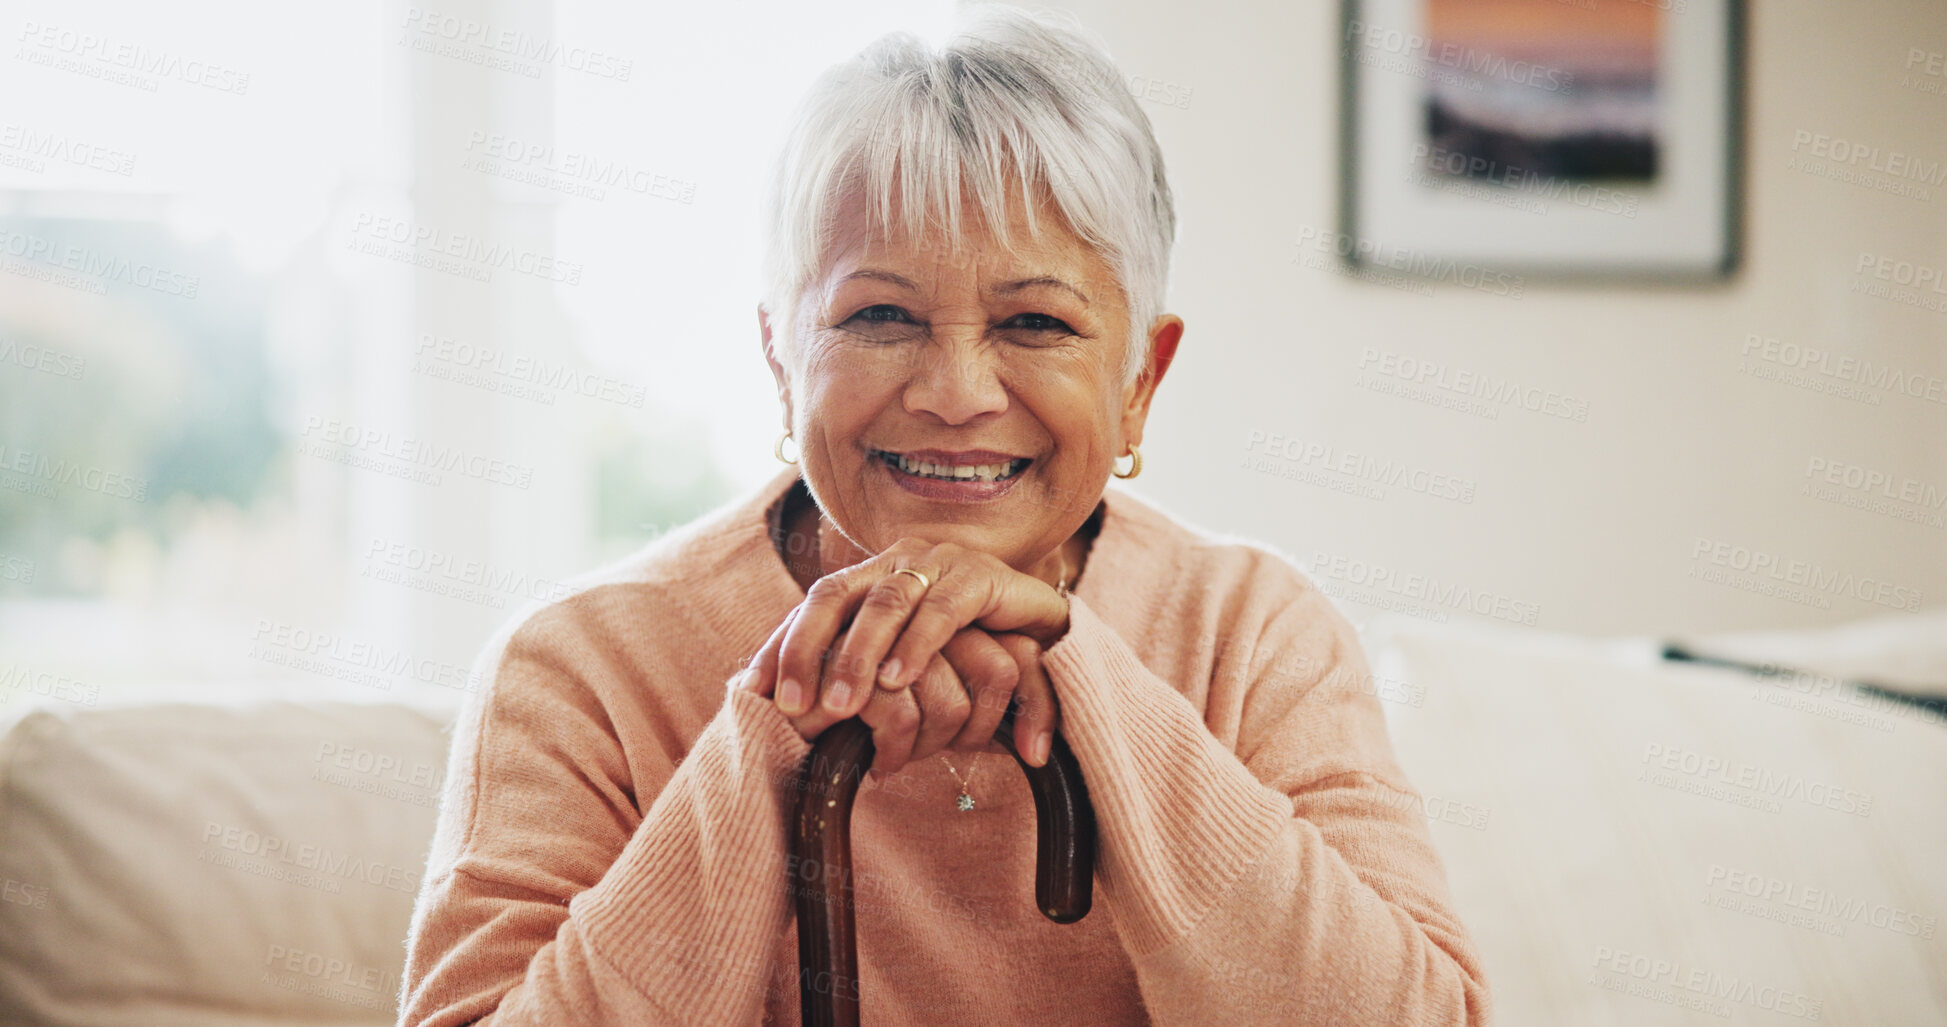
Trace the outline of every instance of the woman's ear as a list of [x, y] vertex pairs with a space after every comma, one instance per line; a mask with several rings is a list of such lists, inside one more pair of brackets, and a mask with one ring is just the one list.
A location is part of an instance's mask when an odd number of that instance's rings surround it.
[[784, 423], [787, 431], [791, 426], [790, 374], [778, 357], [769, 312], [763, 303], [757, 305], [757, 314], [760, 327], [760, 340], [762, 352], [773, 376], [784, 411]]
[[1163, 314], [1156, 319], [1150, 331], [1150, 350], [1147, 364], [1132, 385], [1124, 405], [1122, 433], [1126, 442], [1140, 446], [1142, 432], [1155, 391], [1174, 359], [1185, 325], [1181, 318], [1172, 314]]

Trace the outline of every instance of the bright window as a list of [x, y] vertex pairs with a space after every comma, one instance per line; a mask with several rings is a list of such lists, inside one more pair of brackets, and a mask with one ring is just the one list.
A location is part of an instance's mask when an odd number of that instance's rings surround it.
[[482, 644], [523, 606], [769, 476], [780, 411], [757, 347], [758, 192], [791, 106], [817, 71], [893, 25], [937, 32], [948, 4], [699, 5], [525, 4], [502, 25], [469, 24], [420, 6], [352, 2], [281, 11], [272, 35], [257, 4], [82, 2], [10, 22], [0, 93], [14, 99], [0, 119], [0, 707], [40, 701], [101, 704], [225, 695], [457, 702]]

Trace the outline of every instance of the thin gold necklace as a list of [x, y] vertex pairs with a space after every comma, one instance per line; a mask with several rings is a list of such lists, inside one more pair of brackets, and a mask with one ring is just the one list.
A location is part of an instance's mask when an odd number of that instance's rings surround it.
[[975, 754], [975, 765], [971, 766], [968, 777], [963, 780], [942, 752], [939, 758], [960, 785], [961, 793], [956, 801], [957, 810], [964, 812], [973, 810], [975, 806], [975, 801], [970, 794], [969, 787], [971, 777], [977, 773], [977, 764], [980, 754]]
[[[961, 791], [955, 802], [958, 810], [964, 812], [974, 810], [976, 803], [969, 791], [971, 778], [977, 773], [979, 757], [984, 753], [976, 753], [967, 776], [964, 780], [942, 752], [938, 757], [960, 785]], [[1056, 588], [1059, 593], [1067, 594], [1067, 576], [1065, 554], [1062, 558], [1061, 569]]]

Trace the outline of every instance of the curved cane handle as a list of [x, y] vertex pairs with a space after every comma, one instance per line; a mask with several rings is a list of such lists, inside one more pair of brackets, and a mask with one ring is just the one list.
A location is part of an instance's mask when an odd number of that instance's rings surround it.
[[[855, 717], [828, 727], [817, 739], [803, 766], [792, 840], [802, 1020], [804, 1027], [857, 1027], [860, 1008], [850, 855], [850, 815], [862, 775], [875, 754], [869, 726]], [[1062, 737], [1053, 737], [1046, 765], [1034, 768], [1020, 758], [1013, 741], [1014, 710], [1010, 707], [995, 735], [1025, 772], [1036, 804], [1038, 830], [1036, 900], [1042, 914], [1058, 924], [1080, 921], [1091, 907], [1097, 829], [1080, 766]]]

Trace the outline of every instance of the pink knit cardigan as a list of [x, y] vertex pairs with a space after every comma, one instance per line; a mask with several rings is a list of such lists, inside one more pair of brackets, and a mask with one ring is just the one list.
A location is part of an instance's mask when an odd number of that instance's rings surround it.
[[[1352, 628], [1308, 579], [1270, 549], [1198, 533], [1123, 491], [1105, 492], [1101, 528], [1073, 593], [1069, 632], [1043, 655], [1068, 741], [1082, 766], [1099, 824], [1096, 905], [1081, 923], [1056, 926], [1033, 908], [1035, 811], [1025, 779], [1009, 757], [983, 755], [972, 812], [954, 808], [960, 785], [936, 758], [860, 788], [853, 819], [856, 918], [864, 1024], [1486, 1024], [1490, 1002], [1478, 954], [1452, 906], [1419, 799], [1396, 762], [1362, 652]], [[462, 709], [424, 882], [412, 917], [400, 998], [400, 1024], [797, 1024], [798, 974], [792, 889], [817, 870], [789, 860], [786, 830], [790, 780], [809, 748], [770, 701], [728, 686], [803, 593], [772, 544], [780, 511], [799, 473], [793, 468], [609, 570], [570, 598], [517, 617], [482, 657], [486, 684]]]

